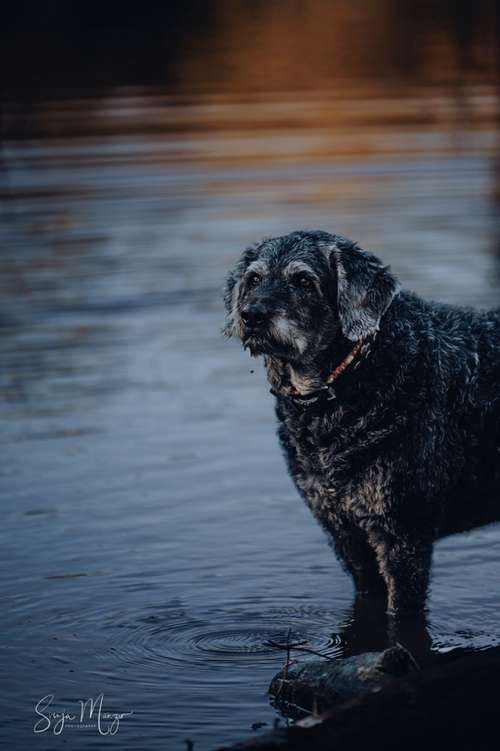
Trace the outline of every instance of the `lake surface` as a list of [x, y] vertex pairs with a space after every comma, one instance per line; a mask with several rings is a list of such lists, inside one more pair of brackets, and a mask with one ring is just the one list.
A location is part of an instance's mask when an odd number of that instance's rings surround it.
[[[243, 104], [220, 98], [200, 98], [195, 104], [140, 91], [117, 92], [106, 100], [55, 103], [43, 115], [45, 124], [58, 123], [58, 136], [5, 143], [1, 176], [0, 351], [2, 525], [0, 530], [2, 667], [4, 673], [0, 732], [9, 750], [74, 748], [185, 749], [188, 737], [197, 751], [204, 751], [270, 727], [278, 717], [266, 699], [269, 681], [282, 665], [282, 654], [266, 644], [291, 634], [332, 656], [384, 644], [380, 615], [353, 609], [353, 590], [319, 528], [290, 483], [277, 443], [273, 405], [261, 364], [222, 337], [221, 288], [226, 271], [244, 246], [259, 238], [305, 227], [339, 231], [380, 255], [411, 289], [444, 301], [487, 307], [500, 304], [500, 266], [492, 164], [495, 143], [491, 91], [471, 90], [468, 109], [478, 116], [464, 128], [452, 115], [458, 105], [447, 91], [413, 91], [405, 99], [353, 97], [334, 102], [325, 94]], [[456, 649], [480, 649], [500, 642], [499, 600], [500, 526], [493, 525], [437, 544], [427, 621], [409, 641], [436, 658]], [[116, 734], [103, 738], [96, 729], [68, 727], [34, 734], [37, 701], [53, 694], [52, 711], [75, 712], [79, 701], [102, 694], [105, 711], [126, 713]], [[87, 136], [65, 133], [65, 124], [89, 131]], [[418, 116], [422, 111], [436, 115], [425, 124]], [[146, 136], [141, 123], [157, 123]]]

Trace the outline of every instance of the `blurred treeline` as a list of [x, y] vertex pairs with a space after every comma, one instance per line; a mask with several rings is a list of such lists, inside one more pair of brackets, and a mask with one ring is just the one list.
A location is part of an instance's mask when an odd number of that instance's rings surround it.
[[59, 0], [30, 2], [22, 1], [5, 3], [1, 15], [0, 74], [4, 106], [13, 101], [103, 94], [116, 87], [155, 86], [170, 94], [228, 93], [246, 95], [277, 91], [333, 89], [353, 83], [403, 85], [416, 82], [456, 85], [475, 83], [495, 84], [497, 71], [498, 3], [493, 0], [198, 0], [160, 3], [103, 1], [99, 5]]

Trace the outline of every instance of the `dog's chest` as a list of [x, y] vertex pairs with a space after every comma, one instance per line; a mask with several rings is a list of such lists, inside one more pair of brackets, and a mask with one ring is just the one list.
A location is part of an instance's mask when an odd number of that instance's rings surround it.
[[365, 417], [348, 415], [339, 407], [335, 411], [316, 416], [285, 414], [281, 415], [280, 439], [287, 454], [289, 469], [297, 487], [314, 513], [322, 518], [340, 514], [360, 518], [367, 515], [383, 514], [389, 491], [389, 480], [387, 471], [380, 459], [377, 449], [378, 437]]

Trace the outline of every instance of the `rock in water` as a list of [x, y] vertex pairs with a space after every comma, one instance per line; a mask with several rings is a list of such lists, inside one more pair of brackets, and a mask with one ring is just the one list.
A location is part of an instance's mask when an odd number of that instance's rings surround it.
[[411, 654], [403, 646], [395, 645], [382, 652], [370, 652], [342, 659], [310, 661], [285, 668], [273, 678], [269, 688], [272, 703], [288, 716], [309, 713], [314, 710], [319, 712], [338, 703], [372, 692], [376, 692], [393, 683], [420, 670]]

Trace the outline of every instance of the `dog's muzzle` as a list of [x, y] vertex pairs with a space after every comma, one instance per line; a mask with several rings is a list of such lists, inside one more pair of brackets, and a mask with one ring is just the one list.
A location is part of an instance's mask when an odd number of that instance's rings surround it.
[[249, 348], [252, 354], [260, 354], [264, 352], [266, 343], [269, 336], [269, 326], [272, 315], [271, 311], [263, 305], [258, 303], [254, 303], [243, 308], [240, 313], [243, 331], [242, 340], [245, 348]]
[[248, 332], [259, 332], [267, 322], [270, 315], [269, 311], [263, 305], [255, 305], [247, 306], [241, 310], [241, 319], [245, 327]]

